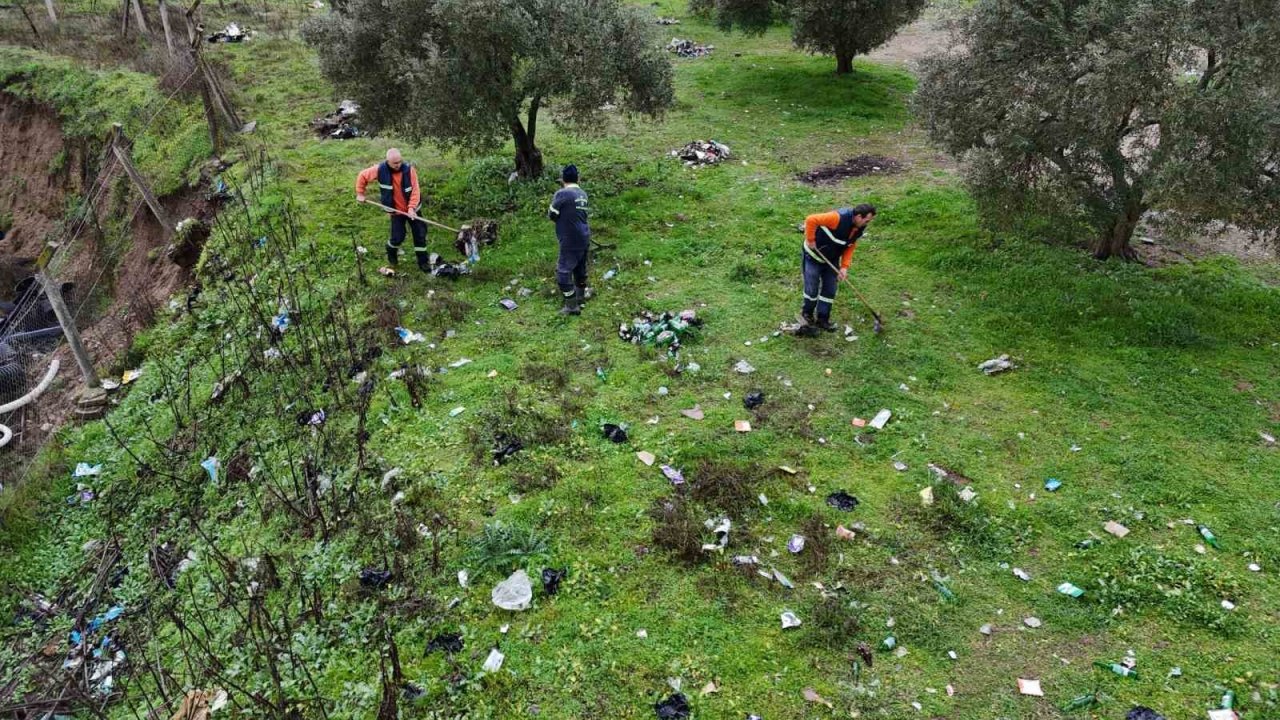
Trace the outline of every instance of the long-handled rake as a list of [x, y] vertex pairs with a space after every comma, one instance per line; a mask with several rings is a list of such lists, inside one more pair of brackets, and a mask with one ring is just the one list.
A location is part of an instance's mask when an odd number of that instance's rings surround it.
[[364, 203], [384, 210], [385, 211], [405, 216], [445, 230], [451, 231], [456, 234], [461, 231], [457, 229], [419, 216], [413, 216], [406, 212], [386, 206], [374, 201], [365, 199]]
[[[880, 334], [883, 330], [883, 325], [881, 317], [846, 276], [843, 280], [849, 288], [871, 313], [874, 319], [873, 329], [875, 334]], [[820, 257], [826, 265], [839, 275], [839, 270], [824, 256], [819, 253], [811, 253], [810, 255], [816, 255]]]

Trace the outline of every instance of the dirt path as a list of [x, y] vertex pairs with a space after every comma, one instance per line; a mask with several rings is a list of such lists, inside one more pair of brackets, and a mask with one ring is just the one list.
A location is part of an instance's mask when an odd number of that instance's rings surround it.
[[950, 45], [949, 35], [944, 26], [945, 18], [940, 12], [927, 12], [923, 17], [905, 28], [890, 41], [867, 56], [870, 60], [905, 64], [910, 67], [926, 56], [946, 50]]

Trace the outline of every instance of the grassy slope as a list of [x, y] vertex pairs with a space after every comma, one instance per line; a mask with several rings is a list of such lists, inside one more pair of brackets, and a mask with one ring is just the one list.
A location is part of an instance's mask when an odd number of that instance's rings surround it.
[[[468, 534], [494, 519], [539, 528], [551, 538], [553, 563], [571, 567], [561, 594], [512, 619], [488, 605], [489, 574], [465, 594], [452, 581], [462, 552], [451, 552], [449, 572], [412, 580], [418, 589], [466, 599], [448, 623], [465, 629], [465, 671], [476, 672], [500, 625], [510, 622], [504, 670], [450, 703], [479, 717], [522, 717], [536, 704], [544, 717], [644, 717], [671, 675], [695, 690], [718, 677], [721, 693], [694, 701], [697, 718], [830, 716], [799, 698], [807, 685], [847, 708], [909, 717], [916, 700], [930, 717], [1057, 717], [1047, 700], [1017, 697], [1014, 677], [1040, 677], [1053, 703], [1092, 689], [1090, 663], [1136, 651], [1143, 680], [1103, 679], [1107, 718], [1140, 701], [1173, 717], [1198, 715], [1223, 685], [1251, 670], [1274, 684], [1277, 492], [1266, 480], [1280, 470], [1280, 455], [1259, 446], [1256, 431], [1277, 425], [1277, 298], [1224, 261], [1160, 271], [1094, 263], [1071, 251], [1010, 240], [996, 246], [976, 228], [969, 202], [906, 125], [911, 78], [899, 70], [862, 63], [853, 78], [832, 78], [829, 60], [790, 53], [781, 32], [758, 39], [727, 37], [688, 21], [677, 32], [719, 45], [712, 59], [678, 63], [679, 106], [662, 125], [618, 123], [608, 140], [574, 141], [548, 130], [542, 146], [551, 163], [577, 162], [593, 199], [598, 237], [620, 245], [592, 273], [619, 268], [580, 320], [558, 319], [551, 282], [555, 243], [540, 210], [551, 185], [506, 192], [502, 162], [470, 164], [414, 147], [406, 153], [424, 168], [430, 207], [447, 220], [494, 213], [514, 198], [520, 205], [474, 279], [444, 286], [410, 275], [394, 284], [409, 327], [444, 330], [426, 290], [473, 305], [454, 338], [420, 358], [438, 366], [466, 356], [477, 362], [439, 378], [421, 412], [410, 409], [401, 390], [378, 395], [374, 448], [386, 460], [443, 487]], [[236, 67], [248, 108], [285, 164], [286, 177], [329, 256], [333, 281], [352, 271], [351, 236], [375, 250], [382, 242], [382, 218], [348, 204], [350, 177], [382, 151], [386, 141], [313, 142], [304, 122], [331, 103], [308, 55], [292, 43], [266, 41], [219, 49]], [[646, 449], [689, 469], [699, 458], [733, 459], [755, 467], [770, 506], [744, 511], [732, 550], [767, 556], [800, 585], [790, 592], [715, 560], [691, 570], [641, 546], [652, 546], [651, 502], [669, 491], [659, 473], [636, 462], [633, 449]], [[836, 311], [863, 336], [856, 342], [765, 337], [796, 310], [798, 237], [792, 228], [806, 213], [862, 199], [879, 203], [884, 212], [855, 260], [854, 279], [888, 316], [889, 332], [879, 340], [846, 295]], [[534, 365], [563, 366], [582, 408], [573, 441], [494, 470], [471, 462], [465, 429], [515, 387], [528, 404], [554, 404], [551, 392], [523, 379]], [[672, 379], [652, 357], [616, 340], [616, 325], [640, 309], [698, 308], [708, 327], [685, 352], [703, 372]], [[891, 630], [910, 654], [880, 653], [861, 690], [852, 688], [847, 641], [814, 628], [818, 596], [810, 581], [843, 585], [865, 607], [859, 639], [875, 645]], [[370, 605], [352, 600], [342, 659], [332, 661], [322, 684], [355, 716], [369, 716], [377, 659], [360, 655], [359, 619]], [[915, 164], [908, 174], [816, 190], [794, 182], [794, 172], [865, 151], [906, 154]], [[830, 566], [810, 575], [781, 546], [816, 511], [830, 523], [863, 520], [874, 541], [833, 546]], [[958, 525], [973, 513], [925, 514], [915, 508], [931, 460], [973, 476], [987, 530]], [[399, 628], [408, 673], [444, 703], [442, 658], [420, 655], [423, 642], [440, 629], [420, 619]], [[1117, 616], [1097, 599], [1107, 572], [1140, 585], [1191, 579], [1188, 593], [1139, 601]], [[709, 136], [727, 142], [746, 163], [690, 172], [662, 154], [690, 139]], [[514, 477], [548, 456], [559, 466], [560, 483], [510, 501]], [[848, 419], [891, 407], [896, 417], [870, 449], [854, 445]], [[732, 433], [744, 391], [763, 388], [769, 403], [749, 436]], [[1083, 553], [1071, 546], [1110, 518], [1126, 523], [1134, 533]], [[377, 561], [373, 548], [349, 537], [327, 553], [339, 569]], [[1199, 558], [1185, 516], [1207, 523], [1224, 539], [1224, 550]], [[111, 448], [100, 429], [75, 432], [68, 461]], [[1021, 370], [984, 378], [974, 364], [1003, 351], [1022, 358]], [[604, 420], [630, 423], [633, 448], [608, 445], [594, 429]], [[496, 306], [512, 278], [538, 291], [511, 314]], [[850, 517], [823, 507], [822, 496], [846, 488], [864, 502]], [[958, 601], [944, 604], [924, 576], [934, 569], [949, 576]], [[41, 567], [60, 547], [26, 548], [13, 569]], [[1210, 583], [1235, 584], [1236, 613], [1222, 612]], [[777, 625], [782, 609], [795, 610], [809, 625], [784, 634]], [[72, 522], [64, 546], [78, 548], [94, 526]], [[1087, 588], [1080, 602], [1053, 593], [1063, 579]], [[229, 527], [270, 544], [278, 529]], [[708, 411], [700, 424], [678, 416], [696, 401]], [[759, 368], [749, 379], [729, 369], [741, 357]], [[1030, 571], [1030, 584], [1012, 578], [1002, 561]], [[1066, 483], [1056, 495], [1038, 488], [1049, 475]], [[771, 470], [781, 463], [803, 469], [796, 481]], [[1046, 624], [1035, 632], [1018, 626], [1032, 613]], [[1187, 563], [1190, 571], [1157, 566], [1160, 558]], [[990, 640], [976, 632], [983, 622], [997, 626]], [[1185, 676], [1163, 678], [1177, 664]]]

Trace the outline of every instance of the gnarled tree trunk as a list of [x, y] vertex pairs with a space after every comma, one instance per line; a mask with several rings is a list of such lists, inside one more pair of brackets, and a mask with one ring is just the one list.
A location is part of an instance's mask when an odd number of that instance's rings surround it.
[[1140, 192], [1133, 190], [1122, 211], [1115, 218], [1110, 229], [1096, 240], [1093, 247], [1093, 256], [1097, 259], [1103, 260], [1118, 256], [1127, 261], [1136, 261], [1138, 257], [1136, 252], [1130, 244], [1132, 237], [1143, 214], [1147, 209]]
[[537, 117], [540, 105], [540, 97], [535, 97], [530, 104], [527, 120], [527, 126], [521, 122], [518, 117], [513, 117], [510, 123], [516, 152], [515, 157], [516, 171], [519, 177], [524, 179], [540, 177], [545, 169], [541, 153], [536, 144]]
[[849, 51], [836, 51], [837, 66], [836, 75], [845, 75], [853, 72], [853, 62], [855, 54]]

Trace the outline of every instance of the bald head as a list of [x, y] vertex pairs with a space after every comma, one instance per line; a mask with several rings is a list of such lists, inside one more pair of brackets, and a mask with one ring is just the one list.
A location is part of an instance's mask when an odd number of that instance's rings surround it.
[[403, 161], [400, 151], [395, 148], [389, 148], [386, 153], [386, 161], [389, 166], [394, 169], [399, 168]]

